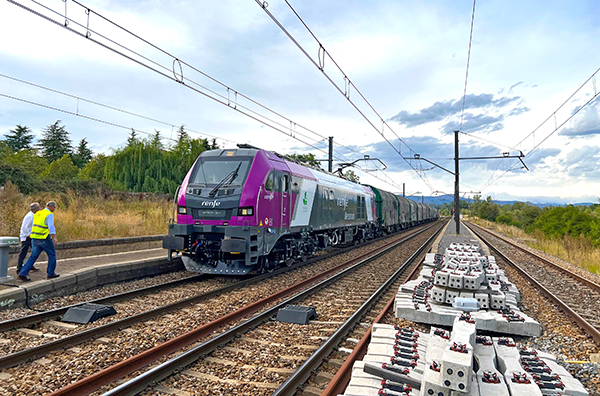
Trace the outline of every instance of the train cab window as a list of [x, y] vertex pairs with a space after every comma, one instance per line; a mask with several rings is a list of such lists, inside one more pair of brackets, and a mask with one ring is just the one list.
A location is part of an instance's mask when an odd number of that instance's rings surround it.
[[287, 175], [283, 175], [281, 178], [281, 191], [284, 192], [289, 192], [289, 176]]
[[268, 177], [265, 183], [265, 189], [268, 191], [274, 191], [275, 184], [274, 181], [275, 180], [273, 172], [271, 172]]

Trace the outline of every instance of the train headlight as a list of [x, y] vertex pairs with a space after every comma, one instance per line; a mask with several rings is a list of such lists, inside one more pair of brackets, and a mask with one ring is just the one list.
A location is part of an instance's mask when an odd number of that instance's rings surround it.
[[178, 214], [183, 214], [183, 215], [187, 214], [187, 207], [183, 206], [178, 206]]
[[244, 207], [238, 208], [238, 216], [253, 216], [254, 214], [254, 209], [251, 205], [250, 207]]

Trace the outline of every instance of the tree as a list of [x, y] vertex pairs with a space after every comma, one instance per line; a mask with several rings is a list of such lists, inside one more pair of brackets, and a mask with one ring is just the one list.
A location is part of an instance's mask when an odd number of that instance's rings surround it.
[[0, 165], [0, 186], [4, 186], [6, 184], [10, 182], [16, 185], [22, 193], [28, 194], [34, 191], [35, 185], [33, 181], [28, 174], [21, 169], [7, 165]]
[[127, 140], [127, 145], [128, 147], [132, 146], [137, 143], [139, 143], [136, 132], [132, 127], [131, 132]]
[[0, 163], [2, 163], [5, 159], [13, 154], [12, 150], [9, 148], [5, 141], [0, 140]]
[[23, 149], [6, 157], [4, 160], [5, 164], [21, 169], [28, 174], [31, 179], [39, 181], [48, 164], [46, 160], [37, 154], [37, 149]]
[[84, 137], [80, 142], [76, 151], [73, 155], [73, 162], [80, 170], [93, 158], [93, 154], [92, 150], [88, 147], [88, 143]]
[[356, 182], [358, 183], [360, 178], [359, 177], [352, 169], [348, 169], [347, 171], [343, 172], [343, 177], [348, 180], [351, 181]]
[[43, 130], [42, 137], [38, 145], [40, 147], [42, 156], [50, 163], [60, 159], [65, 155], [72, 155], [73, 150], [71, 141], [69, 137], [69, 132], [65, 131], [65, 126], [60, 125], [61, 121], [57, 120], [54, 124], [48, 126], [47, 128]]
[[163, 147], [163, 145], [161, 141], [160, 131], [159, 131], [155, 129], [155, 133], [153, 137], [152, 136], [151, 145], [152, 147], [158, 149], [162, 149]]
[[61, 158], [49, 164], [46, 169], [42, 175], [43, 179], [54, 180], [70, 180], [76, 177], [78, 173], [79, 169], [73, 163], [70, 156], [68, 154], [64, 154]]
[[499, 216], [500, 212], [499, 205], [494, 203], [489, 195], [484, 201], [479, 201], [479, 196], [475, 196], [478, 198], [474, 204], [474, 211], [477, 217], [491, 221], [495, 221], [498, 216]]
[[83, 180], [87, 180], [92, 179], [100, 181], [104, 180], [104, 171], [107, 160], [107, 157], [103, 154], [98, 154], [91, 159], [79, 173], [78, 177]]
[[190, 142], [190, 138], [189, 134], [185, 131], [184, 126], [185, 125], [181, 125], [178, 131], [178, 135], [177, 146], [185, 147], [187, 148], [188, 147]]
[[210, 142], [206, 139], [190, 139], [189, 147], [174, 147], [170, 150], [157, 148], [151, 139], [143, 139], [137, 145], [123, 147], [115, 151], [113, 155], [107, 158], [104, 173], [105, 180], [110, 186], [133, 191], [144, 191], [161, 192], [173, 194], [200, 154], [204, 151], [214, 148], [215, 141]]
[[30, 149], [32, 148], [31, 144], [34, 138], [34, 136], [31, 132], [30, 128], [26, 126], [17, 125], [15, 129], [9, 131], [9, 133], [4, 135], [6, 137], [5, 141], [7, 145], [13, 152], [17, 152], [24, 149]]
[[320, 161], [315, 160], [315, 155], [311, 153], [307, 153], [309, 154], [290, 154], [289, 157], [294, 161], [302, 163], [313, 166], [320, 167]]

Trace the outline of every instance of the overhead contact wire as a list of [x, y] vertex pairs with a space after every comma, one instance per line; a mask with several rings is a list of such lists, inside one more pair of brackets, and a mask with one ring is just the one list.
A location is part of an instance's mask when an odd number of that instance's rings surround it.
[[[324, 70], [324, 66], [317, 63], [299, 43], [293, 36], [279, 21], [267, 8], [266, 2], [259, 0], [255, 0], [256, 2], [274, 22], [315, 66], [320, 70], [327, 79], [350, 103], [361, 116], [380, 134], [393, 150], [400, 154], [404, 161], [418, 174], [421, 179], [425, 182], [423, 178], [415, 168], [403, 157], [398, 149], [389, 140], [384, 134], [383, 127], [381, 133], [378, 129], [368, 117], [364, 113], [334, 81]], [[400, 143], [405, 145], [412, 153], [416, 152], [402, 139], [396, 133], [379, 114], [359, 90], [351, 81], [335, 61], [331, 55], [327, 52], [321, 42], [316, 37], [299, 15], [293, 8], [287, 0], [286, 2], [288, 5], [315, 39], [319, 45], [320, 51], [323, 51], [332, 61], [343, 75], [349, 86], [354, 87], [356, 91], [381, 120], [383, 125], [387, 126], [394, 135], [399, 139]]]
[[473, 3], [472, 16], [471, 21], [470, 34], [468, 50], [468, 55], [467, 60], [466, 71], [464, 87], [461, 116], [460, 125], [460, 130], [462, 130], [465, 105], [468, 79], [470, 60], [472, 44], [473, 31], [474, 27], [474, 18], [475, 14], [476, 0], [474, 0]]
[[[327, 139], [327, 137], [308, 128], [294, 122], [285, 116], [253, 99], [215, 78], [167, 51], [159, 47], [147, 40], [93, 10], [90, 9], [81, 3], [75, 0], [71, 0], [76, 4], [111, 24], [166, 55], [170, 57], [175, 61], [179, 62], [226, 89], [234, 92], [241, 97], [285, 120], [293, 123], [299, 127], [324, 139]], [[343, 147], [351, 151], [356, 152], [360, 154], [361, 153], [348, 147], [339, 144], [337, 145]], [[213, 91], [210, 92], [223, 98], [225, 97]], [[193, 83], [194, 81], [187, 78], [186, 79]], [[208, 88], [204, 87], [203, 88], [208, 90]]]
[[[54, 89], [30, 82], [6, 75], [0, 73], [0, 77], [6, 78], [11, 80], [58, 94], [69, 97], [112, 110], [144, 119], [164, 125], [172, 127], [178, 127], [174, 124], [170, 123], [132, 112], [119, 108], [94, 101], [78, 96]], [[199, 135], [221, 140], [228, 142], [235, 143], [235, 141], [197, 131], [189, 128], [185, 128], [186, 132], [194, 133]]]
[[[310, 140], [308, 136], [299, 132], [288, 132], [288, 127], [252, 110], [236, 101], [236, 107], [229, 105], [230, 99], [188, 78], [179, 80], [176, 75], [172, 76], [101, 42], [92, 38], [90, 32], [150, 63], [170, 73], [172, 70], [145, 56], [89, 28], [66, 16], [34, 0], [34, 3], [43, 8], [86, 30], [85, 34], [81, 33], [65, 24], [53, 19], [14, 0], [6, 0], [31, 13], [70, 31], [95, 43], [160, 75], [185, 86], [195, 92], [203, 95], [281, 133], [298, 141], [305, 145], [325, 154], [327, 152], [306, 141], [293, 135], [299, 135]], [[153, 44], [76, 1], [73, 2], [84, 8], [87, 14], [92, 13], [174, 59], [174, 61], [180, 62], [214, 82], [268, 111], [309, 132], [326, 139], [326, 137], [290, 120], [286, 117], [242, 94], [207, 74], [170, 54]], [[12, 97], [10, 98], [75, 115], [77, 114], [49, 106]], [[185, 83], [185, 80], [222, 99], [215, 98]], [[84, 118], [121, 127], [123, 126], [85, 116]], [[337, 143], [337, 146], [362, 155], [359, 151]], [[280, 127], [279, 128], [264, 121], [265, 119]], [[378, 177], [370, 175], [388, 184], [388, 182]], [[341, 161], [340, 157], [335, 157], [336, 160]], [[355, 166], [359, 169], [364, 170], [359, 166]], [[246, 110], [242, 112], [239, 108]]]
[[[232, 107], [225, 102], [211, 96], [206, 93], [187, 84], [181, 84], [190, 89], [232, 109], [262, 124], [288, 136], [306, 145], [326, 154], [326, 151], [320, 149], [315, 146], [300, 139], [287, 132], [287, 127], [274, 121], [251, 110], [242, 105], [237, 104], [247, 112], [243, 111], [237, 107]], [[152, 67], [118, 50], [98, 41], [93, 38], [75, 30], [55, 20], [13, 0], [7, 0], [7, 1], [28, 11], [73, 33], [93, 42], [146, 68], [173, 81], [182, 83], [174, 77]], [[125, 47], [102, 35], [90, 29], [88, 30], [105, 39], [162, 68], [168, 70], [163, 66], [126, 47]], [[198, 84], [196, 84], [211, 93], [224, 99], [226, 97]], [[284, 129], [280, 129], [275, 126], [265, 122], [257, 117], [263, 117]], [[50, 11], [59, 15], [60, 14], [34, 0], [31, 1]], [[84, 26], [69, 18], [64, 18], [82, 27]], [[298, 135], [308, 138], [309, 137], [296, 131]], [[257, 114], [255, 116], [249, 113]]]
[[[57, 111], [74, 116], [90, 120], [112, 126], [125, 129], [132, 130], [151, 136], [154, 136], [154, 134], [130, 127], [125, 126], [112, 122], [84, 115], [80, 113], [75, 113], [70, 111], [47, 105], [12, 96], [6, 94], [0, 93], [0, 96], [6, 98], [41, 107], [52, 110]], [[176, 142], [178, 140], [167, 137], [163, 137], [163, 139], [170, 140]]]

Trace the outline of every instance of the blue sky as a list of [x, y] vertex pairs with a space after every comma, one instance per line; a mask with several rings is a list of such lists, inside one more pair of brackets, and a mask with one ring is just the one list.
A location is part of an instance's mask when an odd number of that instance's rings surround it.
[[[523, 151], [529, 173], [514, 160], [463, 161], [461, 165], [461, 190], [471, 196], [475, 190], [498, 199], [527, 199], [542, 201], [552, 196], [566, 202], [597, 201], [600, 194], [600, 100], [593, 101], [562, 127], [554, 130], [600, 90], [600, 81], [591, 80], [554, 115], [559, 106], [600, 67], [600, 2], [578, 1], [484, 1], [477, 2], [465, 110], [460, 127], [472, 1], [290, 1], [295, 8], [353, 83], [394, 130], [383, 133], [398, 148], [398, 134], [414, 151], [402, 146], [402, 154], [411, 158], [415, 152], [453, 170], [453, 130], [461, 127], [460, 144], [461, 156], [492, 156]], [[235, 94], [183, 64], [185, 87], [5, 1], [0, 4], [0, 73], [149, 118], [141, 118], [0, 77], [0, 93], [121, 125], [117, 127], [0, 96], [0, 135], [20, 124], [28, 125], [36, 133], [60, 118], [75, 142], [86, 136], [95, 152], [107, 152], [125, 143], [129, 128], [149, 132], [159, 129], [166, 139], [175, 135], [176, 126], [183, 124], [191, 130], [218, 137], [224, 147], [243, 142], [280, 152], [312, 152], [321, 159], [326, 155], [190, 89], [205, 87], [233, 102]], [[83, 4], [230, 87], [286, 117], [267, 115], [305, 141], [325, 150], [322, 136], [334, 136], [337, 158], [349, 162], [366, 154], [382, 159], [388, 167], [385, 173], [357, 171], [361, 180], [394, 192], [404, 182], [408, 191], [426, 194], [453, 191], [453, 176], [428, 164], [409, 161], [420, 172], [416, 173], [326, 79], [253, 0], [180, 2], [176, 1], [119, 2], [108, 0], [93, 0]], [[103, 41], [101, 34], [165, 67], [164, 74], [172, 77], [173, 59], [124, 33], [92, 13], [89, 19], [91, 38]], [[267, 7], [314, 58], [319, 48], [283, 1], [272, 0]], [[88, 19], [83, 9], [69, 1], [66, 8], [70, 26], [85, 35]], [[65, 4], [60, 0], [43, 2], [59, 16], [28, 1], [21, 3], [64, 23]], [[379, 119], [351, 88], [350, 97], [378, 129], [382, 126]], [[327, 58], [324, 70], [343, 88], [344, 80]], [[237, 95], [238, 105], [266, 115], [264, 110]], [[372, 171], [376, 164], [367, 162], [364, 167]]]

